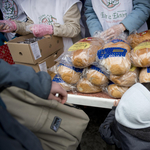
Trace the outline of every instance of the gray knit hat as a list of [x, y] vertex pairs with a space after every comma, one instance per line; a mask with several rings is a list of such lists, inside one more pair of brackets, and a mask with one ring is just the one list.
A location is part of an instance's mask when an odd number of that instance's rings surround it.
[[150, 94], [149, 90], [140, 83], [136, 83], [125, 92], [122, 97], [116, 109], [115, 113], [115, 117], [118, 122], [122, 125], [132, 129], [140, 129], [150, 127]]

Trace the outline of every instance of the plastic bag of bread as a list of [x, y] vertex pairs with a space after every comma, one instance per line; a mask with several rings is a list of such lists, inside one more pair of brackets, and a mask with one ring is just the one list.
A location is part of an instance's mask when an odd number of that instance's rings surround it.
[[93, 85], [90, 81], [85, 78], [82, 78], [82, 80], [81, 78], [77, 84], [77, 91], [83, 93], [90, 93], [88, 94], [93, 93], [97, 93], [102, 91], [102, 88], [98, 86]]
[[119, 86], [115, 84], [111, 84], [109, 85], [108, 85], [107, 89], [108, 95], [114, 98], [121, 98], [124, 93], [130, 88], [128, 87]]
[[144, 31], [140, 33], [138, 33], [136, 32], [128, 36], [127, 40], [132, 48], [136, 47], [138, 45], [142, 42], [146, 40], [150, 40], [150, 30], [146, 30], [148, 31]]
[[139, 76], [139, 82], [142, 83], [146, 83], [150, 82], [150, 67], [144, 67], [146, 68], [142, 68], [140, 71]]
[[118, 75], [122, 75], [129, 71], [129, 70], [131, 66], [130, 54], [130, 50], [131, 50], [129, 45], [125, 42], [124, 41], [119, 39], [115, 39], [110, 42], [106, 44], [105, 43], [104, 49], [100, 50], [98, 50], [96, 60], [99, 64], [100, 65], [105, 68], [105, 69], [108, 75], [109, 74]]
[[131, 61], [134, 66], [139, 67], [146, 67], [150, 66], [150, 39], [149, 41], [145, 41], [136, 46], [132, 51], [131, 49]]
[[79, 68], [84, 68], [90, 66], [96, 59], [96, 55], [98, 50], [102, 48], [104, 44], [104, 42], [101, 38], [93, 37], [87, 37], [89, 38], [85, 38], [80, 40], [71, 46], [66, 53], [65, 53], [59, 57], [60, 58], [55, 61], [59, 62], [64, 61], [73, 65], [74, 67]]
[[62, 86], [66, 91], [69, 91], [76, 92], [76, 87], [63, 81], [61, 77], [57, 74], [56, 74], [53, 79], [52, 81], [56, 82]]
[[82, 73], [83, 69], [79, 68], [76, 68], [70, 65], [66, 65], [66, 64], [59, 63], [58, 67], [57, 68], [58, 73], [65, 82], [69, 84], [76, 84], [79, 80]]
[[90, 67], [86, 69], [85, 74], [86, 74], [86, 78], [93, 84], [97, 86], [106, 86], [108, 83], [109, 82], [107, 77], [99, 67], [92, 65]]
[[83, 70], [82, 68], [76, 68], [71, 65], [72, 64], [66, 64], [68, 63], [64, 61], [64, 65], [63, 63], [56, 63], [56, 64], [47, 70], [50, 72], [52, 72], [59, 75], [62, 79], [64, 81], [69, 84], [76, 84], [79, 80]]
[[138, 82], [139, 68], [132, 66], [130, 70], [126, 73], [122, 75], [118, 76], [110, 74], [110, 80], [117, 85], [122, 86], [129, 87]]

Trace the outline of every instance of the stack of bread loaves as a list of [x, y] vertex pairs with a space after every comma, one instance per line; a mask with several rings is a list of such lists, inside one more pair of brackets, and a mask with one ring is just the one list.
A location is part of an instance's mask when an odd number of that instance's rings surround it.
[[120, 39], [114, 39], [108, 43], [104, 43], [104, 41], [100, 38], [94, 37], [90, 37], [82, 39], [73, 45], [69, 48], [67, 53], [64, 55], [62, 60], [57, 61], [58, 63], [56, 67], [56, 72], [55, 70], [56, 75], [53, 80], [59, 82], [67, 91], [71, 91], [83, 93], [89, 93], [106, 92], [110, 96], [114, 98], [121, 98], [122, 96], [128, 88], [137, 82], [150, 82], [150, 40], [149, 42], [150, 36], [150, 31], [146, 31], [139, 34], [135, 33], [128, 37], [127, 41]]
[[127, 42], [121, 39], [115, 39], [104, 45], [103, 49], [98, 51], [96, 61], [103, 69], [109, 80], [113, 82], [113, 85], [112, 83], [107, 86], [105, 90], [109, 95], [110, 96], [114, 98], [121, 98], [121, 97], [128, 88], [136, 82], [137, 82], [137, 72], [136, 68], [134, 69], [132, 68], [131, 70], [131, 65], [130, 54], [131, 48]]
[[[77, 90], [78, 92], [85, 93], [94, 93], [101, 92], [102, 90], [102, 88], [98, 85], [94, 85], [91, 81], [91, 79], [94, 81], [91, 76], [92, 72], [89, 72], [88, 76], [86, 77], [84, 77], [83, 72], [82, 74], [84, 68], [88, 69], [91, 65], [94, 61], [95, 63], [97, 51], [102, 48], [104, 44], [102, 39], [94, 37], [90, 37], [82, 39], [76, 43], [68, 49], [68, 53], [64, 54], [62, 59], [59, 59], [57, 64], [52, 68], [51, 67], [51, 71], [56, 73], [57, 74], [56, 78], [52, 79], [56, 82], [57, 80], [59, 84], [61, 83], [61, 86], [65, 86], [64, 87], [67, 91]], [[107, 81], [108, 83], [108, 80], [106, 76], [105, 78], [101, 75], [102, 76], [97, 75], [99, 76], [99, 80], [101, 78]], [[102, 81], [104, 82], [100, 84], [104, 84], [105, 81]], [[72, 88], [72, 87], [76, 87], [77, 88]], [[97, 72], [99, 71], [94, 70]], [[55, 69], [55, 70], [53, 69], [54, 67]], [[58, 79], [59, 76], [59, 81]], [[63, 85], [62, 83], [63, 80]], [[72, 91], [75, 92], [77, 91]], [[61, 82], [60, 81], [61, 78]]]
[[139, 75], [139, 82], [141, 83], [145, 83], [150, 82], [150, 68], [149, 70], [150, 64], [150, 30], [145, 31], [140, 33], [131, 34], [128, 38], [128, 40], [132, 47], [131, 54], [131, 61], [134, 66], [139, 67], [140, 70]]

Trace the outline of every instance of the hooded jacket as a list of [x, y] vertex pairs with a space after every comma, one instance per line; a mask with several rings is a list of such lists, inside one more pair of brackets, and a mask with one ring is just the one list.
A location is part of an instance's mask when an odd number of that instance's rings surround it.
[[[113, 144], [117, 145], [118, 148], [122, 148], [122, 150], [149, 150], [150, 148], [150, 134], [149, 113], [150, 109], [145, 108], [146, 105], [149, 106], [150, 100], [150, 93], [142, 84], [138, 83], [129, 88], [129, 89], [122, 97], [117, 107], [113, 107], [103, 123], [101, 125], [99, 129], [100, 134], [103, 140], [109, 144]], [[143, 110], [144, 111], [139, 111], [139, 110]]]

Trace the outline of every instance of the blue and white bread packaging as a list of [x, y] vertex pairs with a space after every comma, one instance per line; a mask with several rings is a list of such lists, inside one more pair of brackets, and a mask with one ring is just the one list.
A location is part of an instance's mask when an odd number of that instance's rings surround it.
[[67, 64], [59, 63], [58, 68], [57, 66], [58, 73], [65, 82], [69, 84], [76, 84], [79, 80], [82, 73], [83, 69], [79, 68], [75, 68], [74, 66]]
[[118, 75], [122, 75], [129, 71], [131, 67], [130, 54], [131, 49], [129, 45], [124, 41], [120, 39], [115, 39], [110, 42], [104, 45], [103, 49], [99, 50], [97, 53], [96, 61], [100, 64], [98, 65], [100, 65], [105, 68], [108, 74]]
[[93, 84], [97, 86], [106, 86], [108, 83], [109, 82], [107, 77], [100, 68], [94, 65], [92, 65], [87, 69], [86, 73], [87, 79]]

